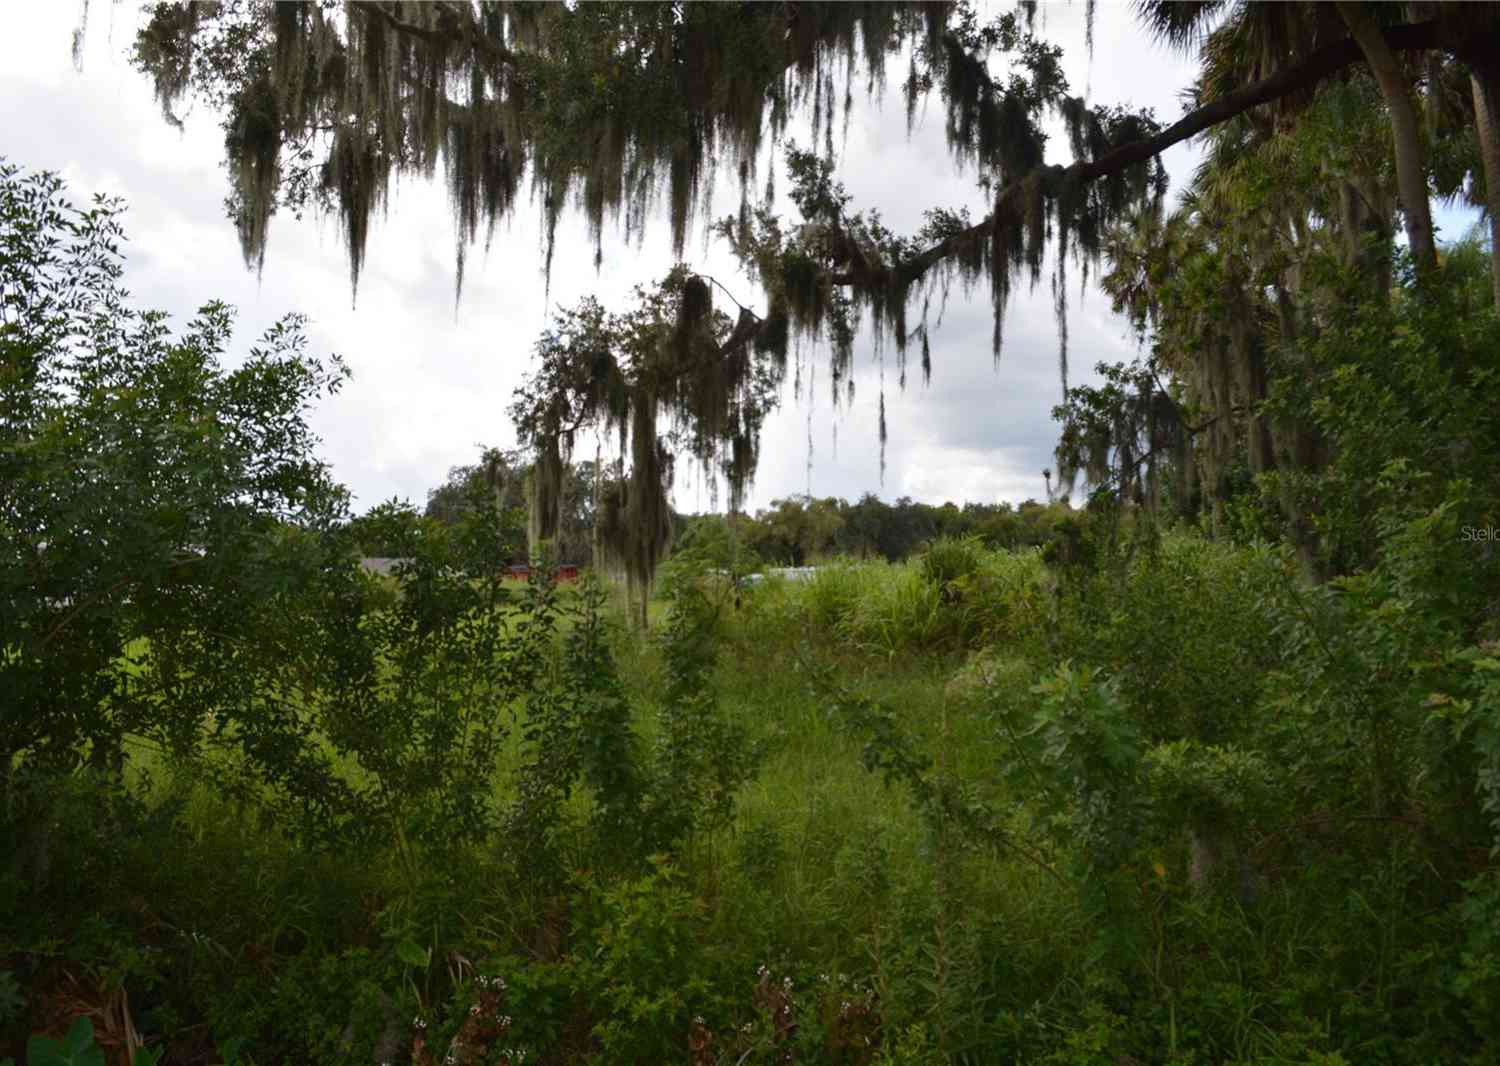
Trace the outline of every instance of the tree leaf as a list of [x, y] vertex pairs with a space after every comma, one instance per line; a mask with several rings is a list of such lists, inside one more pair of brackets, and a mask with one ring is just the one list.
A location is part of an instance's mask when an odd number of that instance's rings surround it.
[[404, 939], [397, 944], [396, 951], [397, 957], [406, 965], [417, 968], [425, 968], [429, 965], [430, 951], [422, 948], [410, 939]]

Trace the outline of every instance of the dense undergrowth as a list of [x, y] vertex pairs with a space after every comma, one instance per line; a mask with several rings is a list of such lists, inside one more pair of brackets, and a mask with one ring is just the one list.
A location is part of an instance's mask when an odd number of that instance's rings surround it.
[[[46, 876], [9, 875], [4, 915], [13, 1040], [87, 1013], [106, 1048], [129, 1041], [125, 1019], [171, 1062], [416, 1061], [1196, 1062], [1483, 1061], [1495, 1051], [1492, 1008], [1500, 983], [1489, 817], [1497, 661], [1481, 632], [1466, 646], [1389, 620], [1424, 615], [1437, 627], [1449, 592], [1427, 587], [1436, 604], [1383, 595], [1376, 575], [1321, 590], [1302, 585], [1289, 554], [1263, 545], [1238, 547], [1097, 514], [1084, 519], [1088, 536], [1114, 541], [1088, 569], [946, 544], [911, 564], [831, 567], [803, 586], [774, 583], [733, 600], [709, 580], [684, 588], [656, 637], [642, 638], [604, 621], [591, 594], [533, 698], [493, 793], [485, 832], [459, 812], [388, 825], [382, 840], [316, 839], [318, 821], [202, 787], [192, 766], [162, 767], [147, 790], [80, 773], [38, 785], [50, 827]], [[507, 627], [544, 611], [509, 604]], [[1406, 528], [1389, 564], [1413, 549]]]
[[[78, 216], [62, 255], [41, 242], [57, 190], [6, 173], [6, 405], [0, 843], [0, 1052], [38, 1063], [955, 1063], [1484, 1063], [1500, 1055], [1500, 890], [1493, 859], [1500, 836], [1500, 560], [1496, 560], [1499, 332], [1491, 309], [1465, 310], [1406, 279], [1391, 302], [1341, 307], [1275, 401], [1317, 422], [1334, 458], [1293, 485], [1262, 477], [1225, 505], [1215, 535], [1099, 494], [1040, 552], [1009, 553], [946, 539], [906, 563], [832, 564], [809, 582], [742, 589], [681, 564], [665, 614], [648, 635], [618, 623], [601, 585], [505, 587], [511, 533], [482, 497], [450, 528], [393, 507], [378, 516], [408, 562], [390, 587], [366, 576], [301, 414], [328, 378], [304, 357], [292, 322], [239, 372], [218, 367], [230, 316], [216, 306], [182, 339], [126, 311], [110, 270], [110, 211]], [[1317, 523], [1319, 558], [1292, 547], [1279, 502], [1293, 493]], [[206, 393], [223, 409], [187, 418]]]

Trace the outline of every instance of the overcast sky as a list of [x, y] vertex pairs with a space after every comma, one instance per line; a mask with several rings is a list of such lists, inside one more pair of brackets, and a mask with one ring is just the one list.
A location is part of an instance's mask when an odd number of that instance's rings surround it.
[[[263, 278], [246, 270], [223, 204], [227, 189], [218, 116], [199, 106], [180, 133], [163, 121], [148, 81], [126, 61], [138, 18], [134, 5], [93, 5], [82, 73], [74, 71], [68, 50], [81, 5], [58, 1], [20, 6], [0, 47], [1, 152], [14, 164], [62, 173], [77, 204], [99, 191], [127, 199], [127, 285], [139, 306], [165, 309], [181, 324], [211, 298], [239, 308], [238, 353], [286, 311], [306, 313], [313, 350], [344, 355], [355, 374], [340, 395], [322, 401], [313, 418], [326, 458], [361, 510], [396, 495], [421, 504], [451, 466], [474, 461], [479, 444], [514, 445], [505, 410], [551, 310], [592, 293], [617, 310], [634, 284], [661, 277], [672, 261], [664, 224], [637, 247], [606, 236], [604, 264], [599, 273], [580, 218], [560, 226], [549, 304], [544, 296], [536, 210], [524, 203], [497, 232], [489, 256], [472, 253], [455, 317], [453, 225], [441, 181], [402, 180], [372, 231], [356, 304], [351, 305], [348, 267], [337, 227], [331, 219], [273, 219]], [[835, 412], [830, 401], [825, 351], [805, 351], [801, 397], [788, 388], [782, 408], [768, 423], [751, 508], [789, 494], [910, 496], [930, 503], [1041, 499], [1057, 431], [1050, 410], [1061, 399], [1054, 314], [1045, 281], [1034, 294], [1017, 293], [1006, 320], [1004, 353], [997, 367], [990, 356], [991, 309], [983, 286], [970, 297], [955, 285], [941, 329], [932, 334], [933, 382], [924, 389], [915, 365], [905, 393], [898, 392], [892, 352], [884, 370], [889, 441], [882, 485], [876, 425], [881, 372], [866, 332], [856, 345], [856, 402]], [[839, 153], [839, 173], [860, 208], [877, 208], [898, 233], [916, 228], [926, 207], [968, 204], [977, 219], [987, 213], [972, 176], [959, 173], [946, 149], [938, 100], [908, 139], [897, 64], [884, 102], [855, 96], [855, 110]], [[1193, 65], [1135, 30], [1128, 5], [1099, 3], [1092, 64], [1083, 45], [1082, 4], [1043, 4], [1044, 34], [1062, 46], [1070, 85], [1099, 102], [1152, 106], [1169, 123], [1182, 113], [1176, 94], [1192, 79]], [[1136, 349], [1125, 325], [1092, 286], [1081, 302], [1071, 281], [1070, 368], [1075, 383], [1097, 362], [1129, 359]], [[759, 291], [737, 274], [731, 258], [699, 235], [685, 255], [760, 310]], [[696, 475], [679, 476], [675, 506], [688, 512], [709, 509], [711, 497]], [[1182, 145], [1166, 155], [1174, 190], [1189, 177], [1196, 153]], [[714, 214], [724, 215], [737, 203], [738, 187], [721, 179]], [[1050, 153], [1066, 163], [1061, 136]]]

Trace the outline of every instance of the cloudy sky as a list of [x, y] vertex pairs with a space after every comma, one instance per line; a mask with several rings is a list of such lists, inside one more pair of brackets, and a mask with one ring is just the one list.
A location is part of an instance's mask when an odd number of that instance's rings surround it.
[[[514, 445], [504, 412], [551, 310], [590, 294], [619, 309], [632, 285], [661, 276], [672, 262], [664, 225], [635, 247], [606, 237], [604, 266], [598, 273], [581, 219], [561, 226], [549, 300], [544, 294], [535, 211], [523, 206], [497, 232], [489, 256], [471, 255], [461, 305], [454, 307], [454, 230], [441, 184], [407, 179], [395, 189], [386, 218], [374, 225], [356, 304], [352, 303], [345, 255], [334, 220], [275, 218], [262, 279], [246, 270], [223, 206], [227, 186], [218, 116], [198, 106], [181, 133], [164, 123], [148, 82], [126, 61], [138, 18], [134, 5], [93, 5], [81, 73], [70, 62], [70, 40], [82, 3], [59, 0], [13, 11], [0, 51], [0, 96], [5, 110], [0, 152], [23, 167], [59, 171], [77, 203], [101, 191], [127, 200], [127, 283], [139, 306], [165, 309], [181, 322], [211, 298], [239, 308], [239, 351], [288, 310], [307, 313], [313, 350], [342, 354], [354, 370], [353, 382], [314, 413], [325, 457], [362, 509], [395, 496], [421, 503], [451, 465], [473, 462], [480, 444]], [[910, 496], [927, 502], [1020, 500], [1042, 496], [1056, 431], [1049, 412], [1060, 399], [1055, 320], [1045, 281], [1033, 296], [1021, 291], [1010, 307], [999, 366], [990, 357], [991, 310], [986, 292], [952, 292], [941, 330], [933, 332], [933, 382], [923, 389], [918, 372], [900, 393], [893, 362], [883, 368], [890, 440], [882, 483], [876, 427], [882, 372], [866, 333], [857, 344], [856, 402], [836, 411], [829, 398], [826, 352], [804, 352], [801, 396], [791, 390], [767, 427], [752, 508], [788, 494]], [[927, 207], [968, 204], [977, 218], [986, 213], [972, 176], [959, 173], [947, 153], [937, 101], [909, 138], [895, 77], [884, 101], [859, 98], [839, 154], [839, 173], [860, 208], [877, 208], [897, 232], [915, 229]], [[1099, 3], [1092, 63], [1083, 47], [1082, 4], [1043, 4], [1044, 34], [1062, 46], [1070, 84], [1096, 101], [1155, 107], [1159, 118], [1175, 121], [1193, 66], [1136, 31], [1126, 4]], [[1079, 296], [1073, 283], [1069, 362], [1075, 382], [1097, 362], [1129, 359], [1135, 342], [1096, 289]], [[759, 295], [724, 252], [699, 236], [685, 253], [695, 266], [723, 280], [745, 302]], [[697, 477], [680, 477], [675, 504], [684, 512], [709, 509], [711, 496]], [[1191, 173], [1194, 151], [1181, 145], [1166, 156], [1175, 187]], [[729, 213], [739, 192], [721, 180], [715, 214]]]

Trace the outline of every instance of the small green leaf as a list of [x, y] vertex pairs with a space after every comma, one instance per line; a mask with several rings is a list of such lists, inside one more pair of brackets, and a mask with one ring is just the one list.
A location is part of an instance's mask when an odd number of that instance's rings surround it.
[[396, 951], [397, 957], [406, 965], [419, 968], [426, 968], [429, 963], [429, 952], [423, 949], [410, 939], [404, 939], [397, 944]]
[[87, 1050], [93, 1045], [94, 1037], [92, 1023], [87, 1017], [81, 1016], [76, 1018], [68, 1030], [64, 1040], [64, 1045], [70, 1056], [76, 1056]]
[[104, 1053], [95, 1045], [92, 1024], [87, 1017], [78, 1017], [72, 1024], [62, 1040], [55, 1040], [39, 1034], [31, 1037], [27, 1044], [27, 1062], [32, 1066], [105, 1066]]

